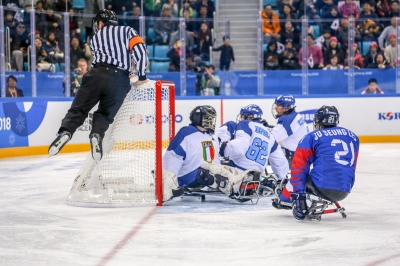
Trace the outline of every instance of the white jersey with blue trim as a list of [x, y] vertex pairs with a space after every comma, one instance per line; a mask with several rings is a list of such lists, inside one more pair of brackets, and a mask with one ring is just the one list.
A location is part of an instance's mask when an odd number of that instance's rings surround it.
[[202, 132], [193, 125], [189, 125], [189, 126], [181, 128], [169, 145], [167, 150], [163, 157], [162, 164], [163, 162], [163, 168], [177, 175], [179, 184], [181, 186], [185, 186], [195, 181], [196, 174], [200, 166], [206, 163], [220, 164], [219, 155], [219, 145], [217, 137], [206, 132]]
[[302, 116], [295, 111], [293, 111], [290, 113], [279, 117], [277, 124], [271, 131], [275, 138], [277, 142], [280, 142], [281, 147], [285, 148], [294, 153], [297, 147], [299, 142], [305, 135], [309, 133], [308, 127], [305, 121]]
[[273, 172], [281, 179], [285, 178], [289, 170], [288, 162], [283, 153], [275, 138], [259, 120], [243, 120], [237, 124], [235, 132], [235, 138], [227, 144], [224, 153], [224, 155], [229, 158], [231, 165], [243, 170], [253, 169], [257, 169], [263, 172], [267, 165], [269, 158]]
[[233, 121], [229, 121], [221, 126], [221, 127], [215, 130], [215, 134], [220, 140], [222, 142], [220, 143], [229, 141], [233, 139], [235, 135], [236, 126], [237, 126], [236, 122]]

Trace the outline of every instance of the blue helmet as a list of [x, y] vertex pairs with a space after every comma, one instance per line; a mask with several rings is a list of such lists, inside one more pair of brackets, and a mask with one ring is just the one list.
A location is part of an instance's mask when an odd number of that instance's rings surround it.
[[281, 115], [278, 114], [275, 109], [276, 106], [282, 106], [284, 110], [286, 108], [285, 113], [290, 111], [295, 108], [295, 98], [290, 94], [285, 94], [278, 96], [275, 100], [271, 110], [273, 117], [276, 118], [280, 117]]
[[[246, 120], [258, 119], [262, 119], [261, 118], [263, 114], [262, 110], [259, 106], [254, 104], [251, 104], [241, 108], [240, 113], [238, 118], [240, 119], [243, 115], [243, 118]], [[252, 115], [252, 118], [249, 119], [249, 116]]]

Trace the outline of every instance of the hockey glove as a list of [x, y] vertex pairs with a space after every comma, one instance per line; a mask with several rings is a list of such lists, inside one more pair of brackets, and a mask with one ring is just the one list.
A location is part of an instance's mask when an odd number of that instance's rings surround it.
[[308, 215], [309, 214], [308, 209], [308, 207], [306, 201], [306, 194], [304, 193], [291, 193], [292, 207], [293, 216], [298, 220], [304, 220], [307, 214]]
[[224, 152], [226, 147], [228, 143], [229, 142], [223, 142], [222, 144], [221, 142], [220, 151], [219, 152], [220, 156], [225, 157]]

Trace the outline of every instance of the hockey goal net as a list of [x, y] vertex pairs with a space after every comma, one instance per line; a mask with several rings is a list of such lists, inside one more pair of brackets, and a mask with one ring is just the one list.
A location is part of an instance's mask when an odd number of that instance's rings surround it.
[[113, 122], [105, 134], [103, 141], [103, 159], [96, 163], [89, 153], [74, 182], [67, 200], [67, 205], [87, 207], [128, 207], [138, 205], [162, 205], [162, 155], [174, 135], [175, 115], [174, 111], [175, 91], [174, 83], [167, 81], [149, 81], [142, 85], [132, 87], [126, 97]]

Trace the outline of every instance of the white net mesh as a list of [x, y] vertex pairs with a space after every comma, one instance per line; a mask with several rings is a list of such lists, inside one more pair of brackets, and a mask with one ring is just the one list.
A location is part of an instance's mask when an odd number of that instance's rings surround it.
[[[103, 142], [103, 158], [97, 164], [89, 153], [74, 182], [67, 200], [68, 205], [100, 207], [129, 206], [139, 204], [157, 204], [155, 176], [152, 172], [156, 166], [155, 153], [156, 149], [155, 140], [156, 135], [155, 112], [155, 103], [156, 81], [151, 81], [142, 85], [133, 87], [126, 97], [112, 124], [106, 132]], [[165, 149], [169, 143], [169, 115], [170, 111], [169, 98], [169, 90], [167, 86], [163, 86], [162, 93], [162, 147], [156, 148]]]

